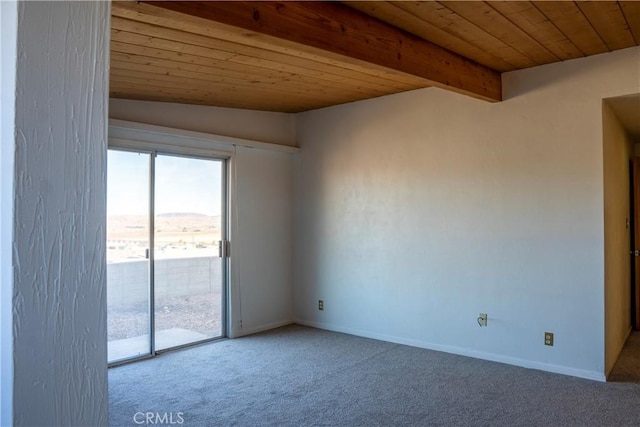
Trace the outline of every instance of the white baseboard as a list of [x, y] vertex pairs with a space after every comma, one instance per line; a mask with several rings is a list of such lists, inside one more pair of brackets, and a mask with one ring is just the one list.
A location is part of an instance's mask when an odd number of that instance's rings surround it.
[[295, 322], [290, 319], [287, 320], [283, 320], [250, 328], [238, 329], [234, 332], [233, 338], [237, 338], [253, 334], [280, 327], [292, 324]]
[[332, 324], [321, 322], [302, 320], [304, 319], [294, 318], [293, 322], [302, 325], [369, 338], [421, 348], [454, 354], [527, 368], [603, 382], [606, 382], [606, 377], [603, 373], [572, 368], [564, 366], [545, 363], [516, 358], [489, 353], [476, 351], [458, 347], [435, 344], [417, 340], [375, 333], [356, 329], [340, 327]]

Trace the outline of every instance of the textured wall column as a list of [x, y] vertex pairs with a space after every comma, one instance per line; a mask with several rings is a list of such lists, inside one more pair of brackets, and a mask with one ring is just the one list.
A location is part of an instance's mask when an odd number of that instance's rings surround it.
[[107, 134], [109, 2], [18, 2], [16, 90], [13, 246], [13, 346], [14, 354], [13, 425], [106, 425], [108, 421], [105, 270], [106, 138]]

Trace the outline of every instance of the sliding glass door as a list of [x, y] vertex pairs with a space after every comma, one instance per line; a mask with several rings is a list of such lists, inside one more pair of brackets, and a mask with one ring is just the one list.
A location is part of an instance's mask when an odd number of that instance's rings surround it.
[[222, 335], [223, 303], [223, 258], [219, 257], [219, 241], [224, 240], [223, 229], [224, 195], [223, 186], [223, 161], [213, 160], [157, 155], [155, 165], [155, 232], [154, 236], [155, 258], [154, 262], [156, 346], [157, 350], [180, 346]]
[[224, 336], [226, 265], [225, 251], [219, 250], [226, 247], [226, 203], [225, 160], [198, 158], [155, 153], [143, 153], [109, 150], [108, 180], [107, 265], [108, 332], [109, 363], [152, 355], [156, 352]]
[[113, 361], [143, 356], [150, 354], [150, 316], [149, 281], [150, 262], [149, 258], [150, 238], [150, 154], [108, 150], [107, 212], [107, 304], [108, 332], [108, 361]]

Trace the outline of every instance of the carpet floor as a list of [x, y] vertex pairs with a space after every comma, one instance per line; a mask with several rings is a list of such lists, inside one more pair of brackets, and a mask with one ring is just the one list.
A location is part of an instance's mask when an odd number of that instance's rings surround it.
[[229, 340], [165, 354], [156, 358], [109, 369], [110, 425], [115, 426], [133, 426], [152, 422], [188, 426], [596, 426], [640, 426], [640, 333], [632, 335], [609, 382], [603, 383], [321, 330], [292, 325], [239, 339]]

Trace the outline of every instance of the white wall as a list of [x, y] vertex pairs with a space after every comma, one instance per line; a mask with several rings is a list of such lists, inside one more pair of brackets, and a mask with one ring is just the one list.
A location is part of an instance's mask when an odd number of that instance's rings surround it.
[[[232, 190], [236, 210], [232, 211], [231, 243], [232, 247], [231, 273], [234, 296], [232, 308], [232, 336], [239, 336], [291, 323], [293, 318], [292, 260], [293, 256], [293, 155], [284, 153], [238, 147], [234, 157], [235, 164], [232, 168], [232, 180], [236, 185]], [[241, 319], [243, 326], [239, 327]]]
[[0, 426], [12, 425], [13, 385], [13, 345], [12, 322], [12, 242], [13, 220], [13, 172], [15, 136], [15, 95], [17, 28], [17, 3], [4, 1], [0, 3], [0, 23], [2, 35], [0, 39], [0, 49], [2, 61], [0, 65], [0, 248]]
[[267, 142], [284, 145], [295, 146], [295, 116], [290, 114], [204, 106], [119, 99], [111, 99], [109, 103], [109, 118], [132, 121], [187, 130]]
[[[17, 24], [17, 61], [10, 61], [9, 66], [16, 65], [15, 139], [15, 162], [14, 187], [10, 192], [14, 206], [13, 229], [13, 396], [13, 425], [106, 425], [108, 421], [105, 271], [105, 211], [106, 135], [107, 123], [109, 2], [19, 2]], [[3, 186], [3, 202], [6, 194]]]
[[[295, 163], [294, 294], [296, 320], [309, 325], [590, 378], [604, 379], [604, 274], [602, 98], [639, 92], [640, 47], [612, 53], [503, 74], [505, 102], [491, 104], [434, 88], [404, 93], [305, 113], [298, 116], [298, 142], [302, 149]], [[555, 332], [555, 347], [543, 346], [544, 331]], [[481, 329], [475, 320], [480, 312], [488, 312], [489, 326]], [[325, 311], [317, 311], [317, 300], [324, 299]]]
[[607, 103], [603, 102], [603, 149], [604, 184], [605, 293], [605, 374], [610, 373], [625, 343], [631, 328], [630, 297], [631, 278], [630, 249], [630, 231], [626, 224], [631, 215], [630, 208], [629, 162], [633, 152], [633, 145], [623, 126]]
[[[235, 208], [231, 213], [232, 227], [230, 237], [232, 252], [230, 277], [231, 283], [232, 303], [230, 307], [231, 322], [230, 335], [235, 337], [291, 323], [293, 302], [292, 278], [293, 206], [293, 155], [288, 153], [242, 147], [237, 147], [230, 155], [232, 159], [230, 166], [231, 192], [230, 197]], [[294, 117], [288, 114], [204, 107], [141, 101], [125, 101], [111, 99], [109, 116], [122, 120], [135, 121], [145, 120], [146, 123], [191, 131], [206, 132], [291, 146], [294, 141]], [[147, 115], [150, 110], [155, 113]]]

